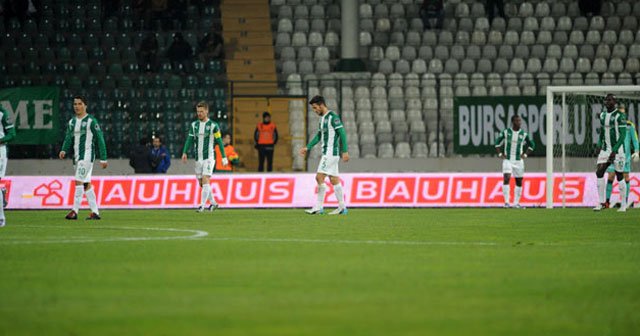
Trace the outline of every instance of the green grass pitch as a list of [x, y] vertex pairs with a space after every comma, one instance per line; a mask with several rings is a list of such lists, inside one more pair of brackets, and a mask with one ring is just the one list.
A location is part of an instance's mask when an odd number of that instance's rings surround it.
[[611, 210], [595, 213], [588, 209], [523, 210], [485, 209], [354, 209], [346, 216], [308, 216], [301, 210], [223, 210], [200, 214], [188, 210], [102, 210], [103, 221], [64, 221], [64, 211], [7, 211], [8, 225], [0, 230], [0, 335], [506, 335], [636, 335], [640, 329], [640, 210], [630, 210], [624, 215]]

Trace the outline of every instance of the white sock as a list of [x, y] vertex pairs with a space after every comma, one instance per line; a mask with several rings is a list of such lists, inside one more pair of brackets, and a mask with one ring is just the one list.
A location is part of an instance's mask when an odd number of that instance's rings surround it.
[[606, 195], [606, 186], [607, 182], [605, 178], [601, 177], [602, 178], [597, 178], [597, 188], [599, 203], [601, 204], [605, 203]]
[[519, 205], [520, 200], [522, 191], [522, 187], [521, 186], [517, 186], [515, 187], [514, 204]]
[[626, 194], [627, 184], [625, 180], [623, 179], [624, 180], [618, 181], [619, 185], [619, 191], [621, 203], [621, 207], [626, 207]]
[[318, 186], [318, 190], [316, 207], [314, 208], [318, 209], [322, 209], [323, 207], [324, 200], [326, 188], [324, 184]]
[[90, 187], [92, 188], [85, 192], [91, 211], [96, 214], [99, 214], [98, 205], [97, 206], [96, 196], [93, 187]]
[[207, 184], [208, 190], [208, 198], [210, 202], [210, 204], [214, 205], [218, 204], [217, 203], [214, 198], [212, 193], [210, 184]]
[[82, 196], [84, 192], [84, 187], [81, 185], [76, 185], [75, 188], [74, 200], [74, 204], [72, 210], [78, 214], [82, 199]]
[[210, 185], [208, 184], [204, 184], [202, 187], [202, 191], [201, 198], [202, 198], [201, 202], [201, 206], [204, 207], [205, 207], [206, 203], [209, 198], [210, 193], [211, 195]]
[[509, 204], [510, 196], [510, 185], [508, 184], [503, 184], [503, 189], [502, 187], [504, 198], [504, 200], [505, 204]]
[[339, 204], [339, 208], [345, 208], [345, 204], [344, 200], [343, 189], [341, 184], [339, 184], [332, 186], [334, 187], [334, 191]]

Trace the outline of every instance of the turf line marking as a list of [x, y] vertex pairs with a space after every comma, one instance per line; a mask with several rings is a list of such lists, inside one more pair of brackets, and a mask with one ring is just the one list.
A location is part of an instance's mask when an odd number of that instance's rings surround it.
[[[182, 233], [191, 233], [192, 235], [149, 237], [115, 237], [95, 238], [73, 239], [53, 239], [31, 240], [0, 240], [0, 245], [38, 244], [51, 244], [84, 243], [109, 242], [126, 241], [153, 241], [176, 240], [195, 240], [205, 237], [209, 235], [208, 231], [198, 230], [167, 228], [130, 227], [91, 226], [93, 227], [81, 227], [84, 229], [105, 229], [110, 230], [149, 231], [158, 231]], [[51, 228], [76, 229], [80, 227], [65, 226], [35, 225], [22, 225], [19, 227], [36, 228]]]
[[319, 239], [307, 239], [285, 238], [244, 238], [222, 237], [210, 237], [205, 240], [224, 241], [257, 242], [291, 243], [303, 243], [326, 244], [354, 244], [377, 245], [397, 245], [416, 246], [433, 245], [456, 246], [497, 246], [501, 244], [491, 242], [471, 241], [467, 242], [443, 241], [409, 241], [387, 240], [341, 240]]

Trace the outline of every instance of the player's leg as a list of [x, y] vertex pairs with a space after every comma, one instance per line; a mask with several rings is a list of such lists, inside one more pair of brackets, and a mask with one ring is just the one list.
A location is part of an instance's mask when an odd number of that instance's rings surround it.
[[630, 173], [629, 171], [625, 171], [623, 174], [624, 179], [626, 183], [627, 188], [626, 189], [625, 200], [628, 208], [629, 206], [633, 207], [633, 204], [630, 204], [629, 201], [629, 196], [631, 187], [630, 182]]
[[69, 220], [76, 220], [78, 215], [82, 200], [83, 195], [85, 190], [84, 184], [87, 177], [89, 166], [86, 161], [81, 160], [76, 162], [75, 176], [74, 178], [75, 180], [74, 201], [72, 210], [67, 214], [65, 218]]
[[611, 207], [610, 206], [610, 202], [615, 176], [615, 170], [612, 164], [607, 169], [606, 173], [607, 173], [608, 177], [607, 175], [606, 195], [605, 208]]
[[195, 165], [195, 175], [201, 189], [201, 205], [197, 208], [196, 212], [203, 212], [204, 210], [204, 203], [205, 205], [207, 199], [207, 195], [205, 193], [203, 179], [204, 161], [200, 161], [196, 160]]
[[599, 202], [597, 206], [592, 209], [595, 211], [599, 211], [605, 208], [606, 196], [606, 184], [605, 173], [610, 164], [609, 157], [610, 152], [601, 150], [598, 156], [596, 168], [597, 186], [598, 200]]
[[99, 210], [98, 208], [96, 195], [91, 183], [93, 164], [93, 162], [85, 162], [86, 169], [86, 173], [82, 182], [83, 190], [88, 202], [91, 211], [90, 215], [85, 219], [92, 220], [100, 220], [101, 218], [99, 214]]
[[304, 210], [309, 214], [323, 214], [324, 212], [323, 208], [325, 195], [326, 190], [324, 181], [325, 181], [327, 175], [319, 171], [316, 175], [317, 191], [318, 189], [316, 203], [313, 208], [309, 210]]
[[627, 207], [626, 197], [627, 191], [627, 184], [624, 178], [624, 172], [623, 174], [625, 163], [625, 158], [624, 154], [616, 156], [616, 160], [614, 162], [614, 166], [616, 170], [616, 177], [618, 181], [619, 191], [619, 196], [621, 205], [620, 206], [619, 212], [625, 212]]
[[522, 192], [523, 181], [524, 169], [524, 160], [520, 160], [512, 163], [513, 176], [515, 179], [514, 202], [514, 206], [517, 208], [521, 208], [520, 203]]
[[330, 181], [334, 189], [334, 192], [338, 201], [338, 208], [328, 214], [333, 215], [343, 215], [348, 213], [345, 203], [343, 189], [338, 176], [330, 176]]
[[[1, 189], [0, 206], [0, 227], [6, 226], [6, 220], [4, 212], [4, 208], [5, 208], [7, 203], [6, 196], [6, 190], [4, 187]], [[6, 146], [2, 146], [0, 149], [0, 181], [5, 175], [6, 171], [7, 159], [6, 150]]]
[[507, 208], [510, 206], [510, 185], [509, 185], [512, 172], [512, 166], [510, 161], [505, 159], [502, 164], [503, 178], [503, 187], [502, 187], [504, 199], [504, 207]]

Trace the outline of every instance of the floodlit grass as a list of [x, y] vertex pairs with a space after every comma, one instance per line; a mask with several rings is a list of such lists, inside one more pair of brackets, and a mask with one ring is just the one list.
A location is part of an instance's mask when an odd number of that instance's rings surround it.
[[348, 216], [308, 216], [301, 210], [223, 210], [200, 214], [188, 210], [117, 211], [103, 210], [103, 221], [64, 221], [64, 211], [7, 211], [8, 226], [0, 230], [0, 335], [399, 335], [636, 335], [640, 327], [640, 210], [631, 210], [623, 215], [610, 209], [599, 214], [587, 209], [550, 210], [458, 209], [352, 209]]

